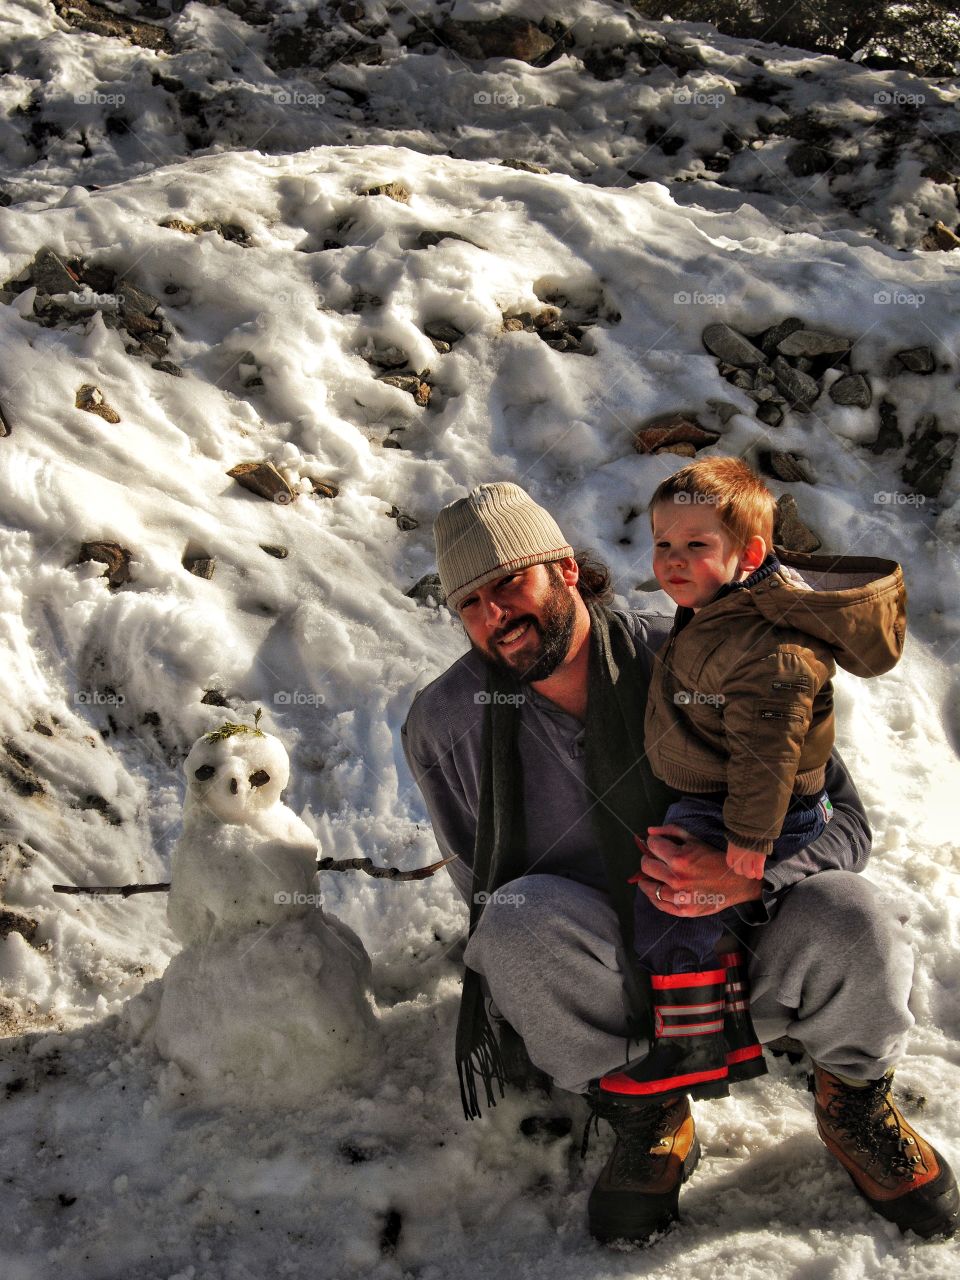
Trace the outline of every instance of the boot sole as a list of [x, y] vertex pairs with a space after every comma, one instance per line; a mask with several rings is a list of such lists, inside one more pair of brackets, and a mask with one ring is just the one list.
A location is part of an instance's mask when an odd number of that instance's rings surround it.
[[[960, 1226], [960, 1192], [950, 1166], [937, 1150], [932, 1148], [940, 1166], [940, 1172], [936, 1178], [913, 1193], [908, 1192], [894, 1200], [882, 1200], [871, 1197], [859, 1184], [851, 1171], [839, 1158], [825, 1136], [818, 1119], [817, 1128], [820, 1139], [845, 1171], [859, 1194], [876, 1213], [897, 1226], [903, 1234], [910, 1229], [923, 1238], [952, 1237]], [[918, 1198], [918, 1192], [924, 1192], [923, 1199]]]
[[[735, 1051], [727, 1055], [728, 1079], [730, 1083], [738, 1083], [768, 1074], [768, 1068], [762, 1054], [762, 1048], [758, 1045], [745, 1051]], [[741, 1052], [749, 1055], [739, 1059], [736, 1055]]]
[[876, 1213], [897, 1225], [902, 1234], [910, 1230], [923, 1238], [952, 1237], [960, 1225], [960, 1192], [952, 1178], [949, 1167], [945, 1167], [934, 1182], [943, 1180], [948, 1183], [945, 1189], [932, 1200], [925, 1200], [921, 1203], [902, 1203], [907, 1197], [892, 1201], [875, 1200], [866, 1193], [847, 1170], [852, 1182], [862, 1197]]
[[[728, 1070], [725, 1066], [714, 1072], [677, 1076], [654, 1081], [638, 1082], [630, 1080], [627, 1072], [616, 1073], [625, 1079], [624, 1087], [616, 1089], [605, 1088], [601, 1081], [601, 1093], [606, 1100], [615, 1101], [622, 1099], [633, 1105], [638, 1098], [647, 1099], [678, 1092], [687, 1092], [692, 1099], [723, 1098], [729, 1096], [728, 1079]], [[712, 1079], [698, 1080], [695, 1076], [704, 1074], [717, 1077]]]
[[674, 1190], [657, 1195], [638, 1195], [633, 1206], [651, 1210], [647, 1221], [638, 1225], [636, 1214], [632, 1215], [629, 1223], [624, 1221], [624, 1215], [591, 1212], [588, 1204], [590, 1234], [600, 1243], [611, 1244], [622, 1242], [630, 1244], [645, 1244], [656, 1234], [665, 1230], [679, 1217], [679, 1197], [680, 1189], [692, 1175], [700, 1161], [702, 1153], [698, 1137], [694, 1136], [694, 1141], [681, 1167], [681, 1176]]

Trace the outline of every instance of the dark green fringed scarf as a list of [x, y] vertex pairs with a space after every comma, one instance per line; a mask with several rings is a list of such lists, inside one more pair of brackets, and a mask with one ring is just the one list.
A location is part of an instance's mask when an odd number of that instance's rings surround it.
[[[589, 604], [591, 621], [586, 732], [586, 779], [596, 836], [606, 869], [609, 893], [619, 920], [623, 943], [628, 1038], [650, 1038], [651, 1012], [649, 977], [636, 963], [633, 948], [633, 888], [626, 881], [639, 867], [640, 856], [632, 835], [659, 823], [676, 794], [652, 775], [643, 750], [643, 728], [647, 688], [638, 658], [637, 643], [623, 622], [606, 607]], [[483, 896], [524, 873], [527, 861], [522, 844], [524, 833], [521, 765], [517, 742], [522, 686], [507, 673], [490, 666], [488, 682], [489, 699], [484, 712], [478, 821], [473, 864], [473, 898], [470, 908], [469, 934], [474, 932], [483, 910]], [[498, 1042], [487, 1015], [480, 975], [466, 968], [456, 1036], [456, 1056], [462, 1101], [467, 1118], [480, 1117], [477, 1076], [483, 1083], [487, 1105], [496, 1105], [494, 1084], [504, 1093], [504, 1072]]]

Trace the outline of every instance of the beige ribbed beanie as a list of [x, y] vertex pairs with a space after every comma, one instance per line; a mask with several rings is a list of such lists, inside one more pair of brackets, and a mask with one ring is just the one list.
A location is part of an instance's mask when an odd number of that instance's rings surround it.
[[516, 484], [505, 482], [479, 484], [465, 498], [459, 499], [441, 509], [434, 525], [439, 573], [449, 608], [454, 609], [473, 590], [512, 570], [558, 560], [574, 554], [553, 518]]

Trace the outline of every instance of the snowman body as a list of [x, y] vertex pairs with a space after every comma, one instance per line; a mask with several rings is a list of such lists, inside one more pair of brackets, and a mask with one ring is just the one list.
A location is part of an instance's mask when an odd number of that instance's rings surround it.
[[289, 760], [280, 740], [257, 730], [219, 736], [206, 734], [194, 744], [185, 763], [187, 786], [182, 834], [172, 855], [168, 919], [183, 947], [164, 975], [155, 1033], [158, 1050], [193, 1080], [218, 1093], [242, 1093], [291, 1103], [362, 1068], [377, 1043], [376, 1023], [367, 997], [371, 966], [360, 939], [346, 925], [323, 911], [316, 883], [317, 840], [307, 826], [280, 799], [289, 778]]

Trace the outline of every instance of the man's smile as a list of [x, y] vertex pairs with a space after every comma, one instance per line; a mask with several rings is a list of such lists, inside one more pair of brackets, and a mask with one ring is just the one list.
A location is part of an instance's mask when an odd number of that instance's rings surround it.
[[526, 636], [530, 628], [530, 621], [524, 621], [520, 623], [513, 625], [510, 630], [496, 640], [496, 644], [503, 649], [511, 649], [517, 646]]

